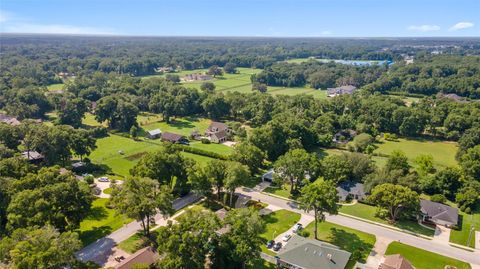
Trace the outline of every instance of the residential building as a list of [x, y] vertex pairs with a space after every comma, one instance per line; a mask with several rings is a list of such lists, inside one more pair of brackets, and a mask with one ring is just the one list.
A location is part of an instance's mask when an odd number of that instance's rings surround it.
[[160, 137], [161, 135], [161, 130], [159, 129], [153, 129], [155, 130], [151, 130], [147, 132], [147, 137], [150, 139], [155, 139]]
[[165, 132], [161, 134], [161, 140], [164, 141], [175, 143], [184, 144], [188, 144], [188, 141], [186, 137], [182, 135], [173, 133]]
[[201, 74], [195, 73], [193, 74], [188, 74], [183, 77], [182, 80], [187, 81], [205, 81], [214, 79], [212, 77], [212, 76], [204, 74]]
[[17, 118], [3, 114], [0, 114], [0, 122], [1, 122], [14, 126], [16, 126], [21, 124], [19, 120]]
[[402, 255], [398, 254], [393, 254], [395, 255], [391, 255], [385, 256], [384, 261], [380, 264], [379, 269], [415, 269], [408, 260], [405, 259]]
[[276, 257], [277, 261], [277, 265], [281, 268], [304, 269], [344, 269], [348, 263], [351, 253], [345, 251], [334, 245], [324, 242], [316, 240], [305, 238], [294, 234], [284, 248], [280, 250], [280, 251]]
[[448, 227], [455, 226], [458, 224], [458, 209], [440, 203], [434, 202], [427, 200], [421, 199], [420, 202], [421, 212], [421, 216], [422, 220], [428, 222], [432, 222], [436, 224]]
[[129, 269], [133, 267], [135, 265], [143, 265], [152, 266], [160, 257], [156, 251], [151, 247], [146, 247], [144, 248], [139, 250], [115, 266], [115, 269]]
[[343, 86], [334, 88], [327, 88], [327, 96], [329, 97], [333, 97], [346, 94], [353, 94], [356, 90], [357, 89], [355, 86], [351, 85], [345, 85], [347, 86]]
[[273, 182], [274, 176], [274, 171], [275, 170], [271, 169], [266, 172], [266, 173], [262, 175], [262, 181], [264, 181]]
[[364, 185], [361, 183], [354, 182], [350, 181], [340, 183], [337, 187], [338, 194], [340, 202], [341, 201], [347, 201], [349, 198], [361, 201], [365, 199], [366, 198], [366, 194], [364, 189]]
[[22, 152], [22, 157], [28, 160], [29, 162], [34, 163], [38, 163], [42, 161], [43, 161], [44, 157], [43, 155], [36, 151], [33, 151], [29, 150], [31, 151], [26, 151]]
[[206, 135], [212, 142], [217, 143], [222, 143], [228, 140], [228, 136], [231, 132], [231, 130], [226, 124], [219, 122], [212, 122], [205, 132]]

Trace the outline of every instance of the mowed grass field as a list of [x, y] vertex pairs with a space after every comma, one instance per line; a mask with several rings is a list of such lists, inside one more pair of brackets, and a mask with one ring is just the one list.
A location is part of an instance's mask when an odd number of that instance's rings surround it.
[[49, 91], [53, 91], [62, 90], [65, 84], [61, 83], [57, 83], [59, 84], [52, 84], [47, 86], [47, 88]]
[[382, 140], [381, 143], [377, 144], [378, 148], [374, 152], [388, 155], [397, 150], [403, 151], [406, 155], [411, 163], [414, 164], [415, 158], [420, 155], [425, 154], [430, 154], [434, 160], [434, 165], [440, 168], [458, 165], [455, 159], [455, 155], [458, 149], [457, 143], [453, 142], [439, 141], [415, 140], [411, 139], [399, 138], [398, 141], [388, 141]]
[[396, 254], [400, 254], [404, 257], [417, 269], [444, 269], [448, 265], [452, 265], [459, 269], [471, 269], [470, 264], [454, 259], [431, 252], [411, 246], [407, 245], [397, 242], [393, 242], [388, 245], [386, 252], [386, 255]]

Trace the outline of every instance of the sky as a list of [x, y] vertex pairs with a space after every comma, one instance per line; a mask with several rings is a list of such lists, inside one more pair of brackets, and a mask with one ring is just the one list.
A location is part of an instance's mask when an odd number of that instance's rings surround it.
[[0, 33], [33, 33], [158, 36], [256, 36], [279, 37], [346, 37], [469, 36], [480, 37], [480, 0], [129, 0], [0, 0]]

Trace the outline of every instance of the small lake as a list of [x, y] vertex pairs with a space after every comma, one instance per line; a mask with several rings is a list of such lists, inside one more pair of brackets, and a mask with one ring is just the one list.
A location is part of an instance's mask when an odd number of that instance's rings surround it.
[[393, 62], [388, 60], [345, 60], [327, 59], [315, 59], [318, 61], [325, 63], [333, 62], [341, 64], [359, 66], [369, 66], [380, 65], [389, 64], [387, 65], [393, 64]]

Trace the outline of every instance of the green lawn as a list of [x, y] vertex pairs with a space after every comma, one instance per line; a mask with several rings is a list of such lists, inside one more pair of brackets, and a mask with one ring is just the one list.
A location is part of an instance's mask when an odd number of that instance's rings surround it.
[[112, 192], [112, 188], [109, 187], [109, 188], [104, 189], [103, 192], [105, 194], [111, 194]]
[[222, 144], [211, 143], [209, 144], [204, 144], [199, 141], [192, 141], [190, 144], [191, 147], [197, 148], [208, 151], [214, 152], [225, 155], [229, 155], [233, 152], [233, 148]]
[[264, 240], [261, 247], [263, 252], [272, 255], [276, 255], [272, 251], [268, 250], [265, 245], [268, 240], [272, 240], [277, 236], [286, 231], [290, 228], [296, 223], [300, 220], [300, 214], [296, 213], [286, 210], [279, 210], [263, 216], [262, 217], [266, 224], [266, 228], [265, 232], [260, 235]]
[[[452, 229], [450, 235], [450, 242], [466, 246], [469, 240], [471, 226], [475, 227], [475, 231], [480, 231], [480, 211], [473, 214], [467, 214], [460, 211], [459, 213], [460, 223], [460, 230]], [[476, 239], [474, 231], [470, 240], [470, 247], [474, 247], [475, 241]]]
[[[378, 222], [384, 224], [389, 224], [387, 220], [380, 218], [375, 216], [377, 209], [376, 207], [360, 203], [353, 205], [343, 206], [338, 210], [342, 213], [354, 216], [368, 220]], [[417, 222], [411, 221], [397, 221], [394, 226], [398, 228], [404, 229], [409, 231], [428, 236], [433, 236], [434, 232], [433, 230], [420, 226]]]
[[84, 119], [82, 121], [83, 125], [90, 126], [102, 126], [107, 127], [106, 122], [102, 123], [97, 122], [94, 115], [90, 113], [86, 113]]
[[269, 193], [286, 198], [293, 199], [290, 194], [290, 184], [286, 183], [280, 186], [272, 185], [268, 187], [263, 191]]
[[[337, 246], [352, 253], [355, 251], [359, 251], [361, 255], [359, 256], [361, 257], [358, 261], [365, 263], [376, 241], [376, 237], [374, 235], [362, 232], [357, 230], [327, 222], [322, 222], [318, 224], [318, 239], [332, 244]], [[314, 238], [314, 222], [312, 222], [304, 229], [310, 233], [310, 238]]]
[[408, 260], [410, 261], [413, 266], [417, 269], [444, 269], [446, 265], [452, 265], [459, 269], [470, 269], [471, 267], [469, 264], [458, 260], [443, 256], [435, 253], [420, 249], [397, 242], [392, 242], [388, 247], [386, 251], [386, 255], [395, 254], [400, 254]]
[[253, 269], [273, 269], [277, 268], [275, 264], [268, 262], [262, 259], [261, 259], [252, 266], [246, 268]]
[[[192, 131], [198, 131], [203, 134], [210, 124], [212, 120], [201, 118], [191, 117], [179, 118], [171, 119], [171, 122], [167, 124], [166, 122], [160, 120], [158, 116], [150, 116], [145, 119], [146, 115], [138, 118], [138, 121], [141, 127], [146, 131], [154, 130], [158, 128], [163, 132], [170, 132], [180, 134], [189, 137]], [[141, 135], [145, 135], [144, 133]]]
[[85, 246], [107, 235], [120, 228], [125, 224], [131, 222], [132, 220], [122, 215], [116, 214], [116, 212], [112, 209], [107, 208], [106, 205], [108, 199], [104, 198], [98, 198], [93, 201], [91, 209], [89, 214], [80, 224], [79, 233], [80, 239]]
[[395, 150], [399, 150], [403, 151], [412, 163], [418, 155], [425, 154], [429, 154], [433, 156], [434, 160], [434, 164], [439, 167], [456, 166], [457, 164], [455, 157], [458, 147], [455, 142], [436, 141], [418, 140], [399, 138], [398, 142], [394, 141], [382, 141], [382, 143], [378, 144], [378, 148], [374, 152], [385, 154], [391, 154]]
[[59, 84], [52, 84], [47, 86], [47, 88], [49, 91], [53, 91], [62, 90], [65, 84], [61, 83], [57, 83]]

